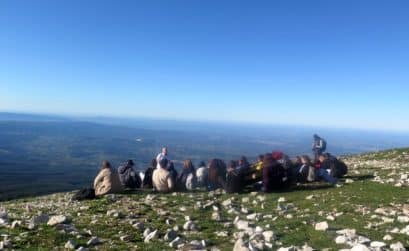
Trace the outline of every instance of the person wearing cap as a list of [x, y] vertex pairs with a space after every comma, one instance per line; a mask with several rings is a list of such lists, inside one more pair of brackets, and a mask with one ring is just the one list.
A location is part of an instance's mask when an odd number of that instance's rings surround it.
[[131, 160], [127, 160], [126, 164], [119, 167], [118, 170], [120, 180], [122, 185], [126, 188], [133, 189], [142, 187], [141, 186], [142, 182], [140, 176], [133, 170], [134, 162]]

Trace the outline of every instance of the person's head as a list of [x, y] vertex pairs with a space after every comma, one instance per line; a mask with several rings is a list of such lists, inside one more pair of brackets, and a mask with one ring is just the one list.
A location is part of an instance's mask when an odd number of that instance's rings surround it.
[[280, 151], [275, 151], [271, 153], [273, 154], [272, 155], [273, 159], [278, 160], [282, 159], [283, 157], [283, 153]]
[[263, 161], [263, 167], [265, 167], [273, 165], [276, 161], [273, 157], [272, 154], [268, 153], [267, 152], [264, 156]]
[[297, 164], [302, 163], [301, 157], [300, 156], [296, 156], [294, 160], [294, 163]]
[[316, 141], [317, 140], [320, 138], [317, 134], [314, 134], [313, 137]]
[[263, 161], [264, 157], [264, 155], [260, 154], [258, 157], [258, 161], [261, 162]]
[[319, 156], [319, 160], [321, 163], [325, 161], [327, 158], [327, 154], [320, 154]]
[[106, 169], [106, 168], [110, 169], [111, 167], [111, 165], [109, 161], [105, 160], [102, 162], [101, 170], [102, 169]]
[[185, 159], [187, 160], [184, 160], [183, 164], [183, 168], [186, 169], [192, 169], [194, 168], [193, 165], [192, 161], [189, 159]]
[[155, 158], [151, 160], [151, 167], [156, 168], [158, 163], [157, 164], [157, 160]]
[[204, 161], [202, 161], [199, 163], [199, 167], [206, 167], [206, 165]]
[[135, 165], [134, 164], [134, 163], [130, 158], [128, 161], [127, 159], [126, 165], [131, 166]]
[[168, 170], [171, 170], [175, 168], [174, 163], [171, 161], [169, 161], [168, 164]]
[[161, 168], [166, 169], [168, 164], [168, 160], [166, 158], [162, 158], [164, 159], [160, 160], [159, 164]]
[[238, 163], [240, 166], [247, 165], [248, 165], [248, 162], [246, 157], [245, 156], [241, 156], [238, 162]]
[[231, 169], [236, 169], [237, 167], [237, 162], [233, 160], [232, 159], [229, 163], [228, 168]]
[[163, 147], [161, 153], [162, 151], [162, 154], [166, 156], [168, 154], [168, 150], [167, 147]]
[[301, 157], [301, 160], [302, 164], [311, 165], [311, 159], [308, 157], [310, 156], [304, 155]]

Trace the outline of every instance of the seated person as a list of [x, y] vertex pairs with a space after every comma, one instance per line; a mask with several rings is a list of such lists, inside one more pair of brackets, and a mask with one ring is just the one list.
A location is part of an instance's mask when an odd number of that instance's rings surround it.
[[245, 169], [239, 169], [238, 167], [238, 163], [235, 161], [231, 161], [227, 170], [226, 180], [225, 187], [224, 187], [226, 192], [229, 193], [237, 193], [242, 192], [245, 186], [244, 179], [244, 174], [242, 171]]
[[283, 166], [279, 163], [273, 158], [272, 154], [266, 154], [264, 155], [263, 164], [262, 189], [263, 192], [271, 192], [275, 190], [283, 189], [287, 186], [286, 181], [286, 173]]
[[209, 161], [208, 178], [208, 190], [214, 190], [219, 188], [223, 188], [225, 187], [226, 177], [226, 165], [224, 161], [220, 159], [213, 159]]
[[94, 185], [95, 195], [98, 196], [113, 193], [119, 193], [123, 191], [124, 190], [122, 185], [119, 179], [118, 173], [112, 168], [110, 163], [109, 162], [105, 160], [102, 164], [100, 171], [94, 181]]
[[348, 170], [348, 168], [345, 163], [339, 160], [334, 156], [328, 153], [323, 153], [319, 155], [319, 159], [320, 167], [328, 171], [332, 177], [336, 178], [340, 178], [347, 174]]
[[189, 190], [193, 190], [196, 186], [196, 171], [191, 160], [190, 159], [183, 161], [183, 168], [181, 172], [178, 176], [176, 182], [178, 190], [184, 191]]
[[143, 188], [153, 188], [152, 177], [153, 173], [157, 166], [157, 162], [156, 159], [152, 159], [151, 164], [151, 166], [150, 166], [145, 170], [142, 185]]
[[153, 173], [152, 179], [153, 183], [153, 187], [154, 187], [156, 191], [163, 192], [171, 192], [174, 188], [174, 180], [171, 174], [167, 169], [168, 164], [168, 160], [164, 157], [159, 163], [159, 168], [156, 168]]
[[132, 160], [128, 160], [125, 165], [119, 167], [118, 170], [120, 181], [124, 188], [134, 189], [136, 188], [140, 188], [142, 183], [140, 176], [133, 170], [134, 163]]
[[197, 186], [200, 187], [206, 187], [207, 185], [208, 172], [208, 168], [206, 166], [205, 162], [201, 161], [199, 165], [199, 169], [198, 167], [196, 171], [197, 182]]

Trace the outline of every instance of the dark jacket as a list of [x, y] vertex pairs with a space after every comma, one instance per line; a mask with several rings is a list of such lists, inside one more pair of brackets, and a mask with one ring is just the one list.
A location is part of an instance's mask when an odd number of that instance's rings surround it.
[[184, 168], [178, 176], [176, 181], [176, 185], [178, 190], [185, 190], [187, 189], [186, 185], [188, 177], [191, 173], [193, 176], [195, 180], [196, 178], [196, 172], [194, 168], [188, 169], [190, 168]]
[[142, 187], [145, 188], [153, 188], [153, 183], [152, 181], [153, 171], [156, 169], [152, 167], [149, 167], [145, 170], [144, 174], [144, 178], [142, 183]]
[[263, 162], [263, 188], [262, 188], [264, 192], [271, 192], [271, 191], [284, 188], [286, 185], [286, 173], [284, 167], [275, 160], [273, 159], [271, 155], [267, 156], [267, 155], [263, 158], [265, 158]]
[[129, 188], [133, 189], [136, 188], [140, 188], [142, 183], [141, 180], [141, 179], [137, 173], [133, 170], [133, 166], [128, 164], [126, 165], [120, 166], [118, 169], [119, 176], [121, 183], [125, 188]]

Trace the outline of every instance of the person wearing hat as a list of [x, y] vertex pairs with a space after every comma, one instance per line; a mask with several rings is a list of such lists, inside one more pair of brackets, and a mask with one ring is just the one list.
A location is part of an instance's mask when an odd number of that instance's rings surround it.
[[119, 167], [118, 170], [120, 180], [122, 185], [126, 188], [133, 189], [140, 188], [142, 183], [140, 176], [133, 170], [134, 162], [131, 160], [127, 160], [126, 164]]

